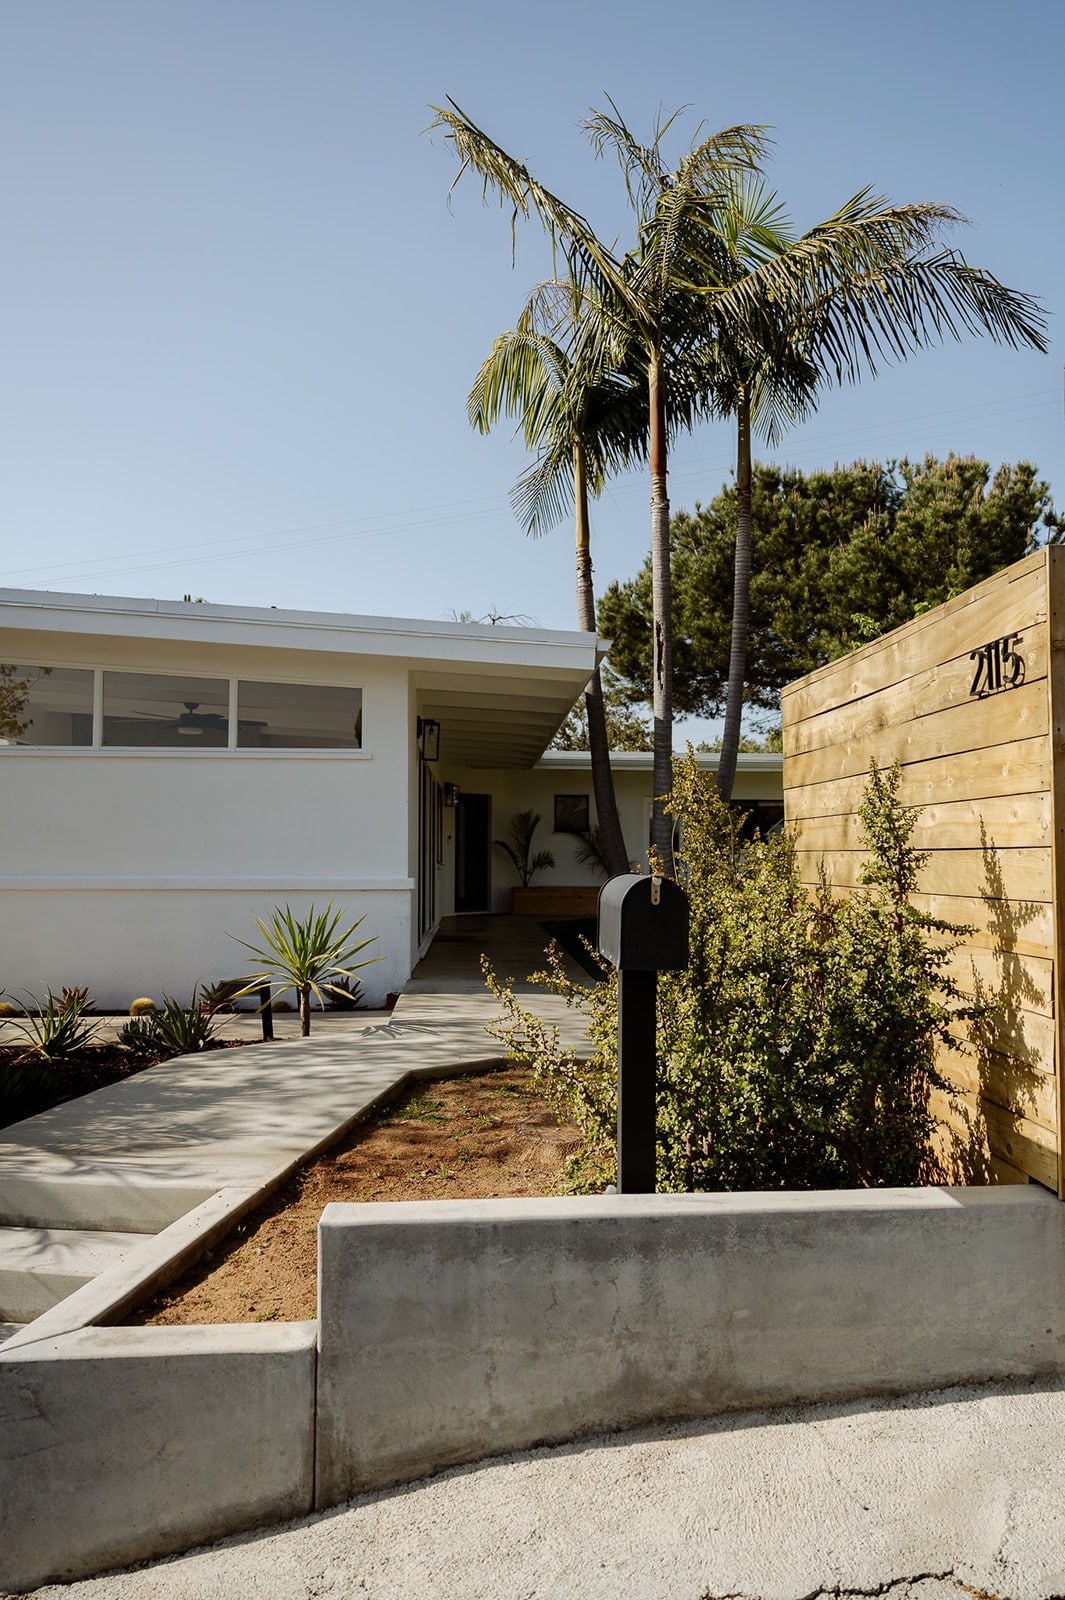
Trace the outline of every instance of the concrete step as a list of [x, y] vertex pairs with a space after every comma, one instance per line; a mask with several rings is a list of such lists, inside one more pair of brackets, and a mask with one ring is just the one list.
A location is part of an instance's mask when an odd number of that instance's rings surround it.
[[44, 1228], [0, 1228], [0, 1324], [31, 1321], [110, 1267], [117, 1265], [130, 1250], [142, 1243], [143, 1235], [128, 1232], [48, 1229]]
[[110, 1170], [78, 1173], [6, 1166], [0, 1174], [0, 1227], [103, 1230], [155, 1234], [206, 1200], [214, 1190], [210, 1183], [179, 1182], [150, 1172]]

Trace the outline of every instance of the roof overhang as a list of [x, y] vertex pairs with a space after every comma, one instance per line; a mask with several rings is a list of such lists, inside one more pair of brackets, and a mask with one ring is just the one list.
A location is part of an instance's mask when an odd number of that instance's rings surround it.
[[0, 626], [42, 634], [165, 641], [173, 643], [238, 646], [395, 659], [408, 665], [417, 697], [418, 714], [441, 723], [441, 759], [453, 765], [524, 768], [532, 766], [558, 730], [606, 650], [592, 633], [405, 618], [384, 618], [225, 605], [0, 589]]

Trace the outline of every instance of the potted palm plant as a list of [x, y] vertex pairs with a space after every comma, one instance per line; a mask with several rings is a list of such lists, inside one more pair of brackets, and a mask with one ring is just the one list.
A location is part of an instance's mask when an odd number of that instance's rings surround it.
[[508, 838], [493, 841], [510, 860], [518, 874], [520, 886], [512, 890], [512, 913], [521, 914], [522, 900], [528, 897], [532, 880], [537, 872], [555, 867], [555, 858], [548, 848], [533, 852], [533, 838], [542, 818], [531, 809], [514, 814], [511, 821]]

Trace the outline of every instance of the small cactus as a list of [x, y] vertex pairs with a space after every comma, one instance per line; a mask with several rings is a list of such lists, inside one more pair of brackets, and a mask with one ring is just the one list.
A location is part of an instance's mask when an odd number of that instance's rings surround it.
[[151, 998], [141, 997], [133, 1000], [129, 1008], [129, 1015], [133, 1017], [144, 1016], [156, 1012], [157, 1008], [156, 1003]]
[[19, 1008], [15, 1005], [6, 1001], [0, 1001], [0, 1018], [16, 1016], [20, 1014]]
[[271, 1011], [276, 1013], [285, 1012], [291, 1012], [293, 1008], [290, 1002], [283, 999], [275, 999], [271, 1005]]

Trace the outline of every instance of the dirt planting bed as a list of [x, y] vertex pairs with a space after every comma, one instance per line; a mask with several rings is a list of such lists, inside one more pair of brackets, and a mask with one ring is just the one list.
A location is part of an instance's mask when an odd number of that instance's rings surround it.
[[156, 1324], [212, 1323], [307, 1319], [316, 1315], [317, 1225], [323, 1207], [331, 1201], [388, 1201], [533, 1196], [558, 1192], [567, 1163], [581, 1144], [577, 1128], [560, 1122], [552, 1107], [533, 1089], [530, 1071], [514, 1068], [421, 1085], [358, 1126], [343, 1142], [301, 1170], [209, 1256], [140, 1311], [133, 1321]]

